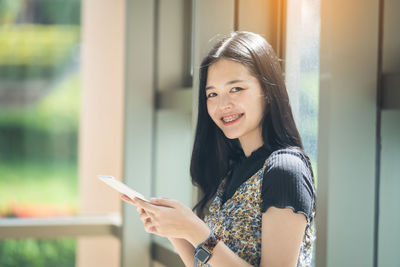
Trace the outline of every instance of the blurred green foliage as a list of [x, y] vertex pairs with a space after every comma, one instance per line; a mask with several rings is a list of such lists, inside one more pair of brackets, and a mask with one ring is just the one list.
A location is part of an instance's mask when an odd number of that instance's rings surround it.
[[72, 25], [34, 25], [24, 24], [22, 25], [7, 25], [0, 27], [0, 65], [56, 65], [68, 58], [69, 52], [79, 42], [80, 27]]
[[8, 240], [0, 242], [0, 266], [5, 267], [70, 267], [75, 266], [75, 261], [76, 239], [39, 240], [31, 239], [26, 239], [24, 240]]
[[37, 2], [37, 8], [41, 10], [40, 19], [37, 19], [37, 23], [56, 24], [67, 24], [80, 25], [81, 13], [81, 0], [41, 0]]
[[[26, 203], [30, 205], [41, 205], [46, 202], [64, 209], [76, 211], [78, 204], [77, 157], [77, 137], [79, 116], [80, 84], [80, 77], [78, 73], [65, 79], [38, 102], [24, 107], [0, 107], [0, 171], [1, 175], [0, 184], [0, 216], [16, 216], [12, 209], [14, 204], [22, 206]], [[29, 239], [25, 240], [9, 240], [0, 242], [0, 267], [17, 267], [75, 266], [75, 255], [76, 241], [63, 239], [57, 240], [40, 240]]]
[[13, 21], [22, 7], [22, 0], [0, 0], [0, 23], [3, 24], [9, 23]]
[[0, 79], [5, 80], [12, 80], [16, 81], [35, 78], [44, 78], [53, 77], [61, 71], [71, 59], [71, 56], [79, 43], [80, 37], [80, 27], [73, 25], [38, 25], [21, 24], [17, 25], [4, 25], [0, 27]]
[[[0, 107], [0, 216], [16, 216], [15, 207], [17, 206], [24, 211], [24, 204], [39, 205], [37, 211], [46, 207], [45, 203], [77, 210], [78, 193], [77, 180], [77, 141], [80, 89], [80, 78], [78, 72], [72, 75], [66, 70], [74, 60], [74, 52], [79, 50], [80, 38], [80, 0], [0, 0], [0, 94], [3, 98]], [[25, 239], [0, 241], [0, 266], [5, 267], [40, 267], [51, 266], [64, 267], [75, 265], [75, 255], [76, 241], [72, 239], [42, 240]], [[26, 102], [25, 97], [9, 102], [16, 95], [23, 95], [36, 90], [41, 89], [34, 100]], [[31, 81], [40, 80], [39, 86]]]
[[53, 89], [45, 96], [41, 98], [39, 102], [24, 106], [12, 106], [10, 107], [0, 106], [0, 128], [13, 128], [17, 127], [35, 129], [40, 131], [59, 132], [71, 131], [76, 132], [78, 128], [79, 120], [78, 122], [79, 116], [81, 80], [79, 74], [76, 74], [68, 77]]
[[[0, 24], [8, 24], [14, 22], [19, 14], [21, 20], [24, 22], [29, 19], [31, 23], [44, 24], [59, 24], [80, 25], [81, 17], [81, 0], [6, 0], [0, 0]], [[36, 16], [28, 16], [28, 18], [24, 18], [22, 13], [27, 11], [30, 12]]]
[[55, 158], [51, 160], [39, 160], [35, 159], [21, 160], [4, 160], [0, 161], [0, 171], [1, 175], [0, 184], [0, 216], [17, 216], [13, 210], [13, 206], [33, 205], [40, 206], [46, 206], [43, 204], [50, 204], [55, 206], [59, 206], [61, 210], [66, 210], [76, 212], [78, 208], [78, 195], [77, 162], [68, 162]]
[[0, 106], [0, 148], [0, 159], [7, 159], [20, 160], [24, 158], [34, 158], [50, 160], [54, 158], [59, 160], [63, 159], [67, 161], [75, 161], [77, 157], [77, 144], [79, 121], [80, 99], [80, 77], [78, 73], [67, 78], [52, 90], [38, 102], [21, 107], [16, 106], [10, 107]]

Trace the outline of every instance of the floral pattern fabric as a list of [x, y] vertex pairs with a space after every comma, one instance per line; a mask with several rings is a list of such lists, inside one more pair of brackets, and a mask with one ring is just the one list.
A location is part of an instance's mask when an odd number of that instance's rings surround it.
[[[267, 159], [262, 168], [239, 187], [231, 198], [222, 204], [222, 196], [225, 189], [226, 181], [226, 177], [221, 183], [218, 188], [216, 196], [209, 208], [209, 214], [205, 216], [204, 220], [208, 225], [232, 251], [253, 266], [259, 266], [261, 259], [261, 229], [262, 221], [261, 202], [262, 204], [261, 193], [263, 176], [268, 159]], [[307, 224], [300, 249], [297, 267], [307, 267], [311, 265], [312, 251], [312, 244], [315, 239], [314, 220], [315, 210], [311, 215], [311, 221], [307, 220]], [[203, 265], [199, 260], [196, 266], [212, 266], [209, 264]]]

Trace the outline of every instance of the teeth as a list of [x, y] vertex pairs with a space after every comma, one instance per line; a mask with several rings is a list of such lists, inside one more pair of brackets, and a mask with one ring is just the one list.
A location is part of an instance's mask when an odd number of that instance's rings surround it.
[[241, 116], [241, 114], [235, 114], [237, 115], [226, 116], [228, 117], [223, 117], [222, 120], [226, 122], [230, 122], [234, 120], [235, 120]]

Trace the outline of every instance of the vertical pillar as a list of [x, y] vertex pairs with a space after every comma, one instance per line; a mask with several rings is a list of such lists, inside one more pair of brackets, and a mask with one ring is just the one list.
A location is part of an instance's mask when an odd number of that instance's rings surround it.
[[[123, 70], [124, 54], [124, 1], [120, 0], [113, 1], [103, 0], [82, 0], [82, 90], [79, 142], [79, 167], [80, 207], [81, 213], [86, 214], [113, 212], [120, 212], [121, 202], [117, 194], [98, 181], [95, 175], [101, 173], [110, 174], [122, 178], [123, 139], [123, 104], [124, 74]], [[119, 266], [120, 258], [120, 241], [114, 237], [95, 237], [85, 238], [78, 238], [78, 244], [76, 266], [90, 266], [103, 267]]]
[[[153, 169], [154, 149], [154, 80], [155, 76], [154, 71], [155, 20], [156, 8], [155, 0], [126, 0], [126, 56], [125, 71], [126, 75], [125, 84], [125, 128], [124, 179], [127, 184], [147, 197], [151, 196], [154, 179]], [[135, 266], [146, 267], [151, 265], [150, 246], [152, 237], [146, 232], [135, 208], [130, 205], [124, 204], [123, 209], [122, 254], [122, 266], [127, 267]]]

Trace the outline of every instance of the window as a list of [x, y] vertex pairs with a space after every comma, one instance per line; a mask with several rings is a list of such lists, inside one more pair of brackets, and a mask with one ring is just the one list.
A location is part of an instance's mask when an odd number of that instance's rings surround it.
[[[285, 72], [286, 82], [294, 117], [300, 134], [302, 138], [304, 148], [310, 159], [314, 173], [315, 185], [317, 187], [317, 153], [318, 119], [319, 77], [320, 11], [320, 0], [311, 0], [301, 1], [291, 0], [287, 2], [287, 14], [286, 43]], [[314, 251], [313, 260], [313, 266], [315, 266], [315, 250], [316, 246], [314, 242], [313, 247]]]
[[320, 4], [320, 0], [308, 0], [304, 1], [288, 1], [287, 12], [286, 46], [285, 69], [286, 83], [294, 116], [306, 151], [312, 162], [313, 169], [316, 176], [317, 142], [318, 118], [319, 63], [319, 43], [320, 21], [319, 14]]
[[[80, 92], [81, 87], [79, 54], [80, 50], [80, 0], [62, 1], [46, 1], [0, 0], [0, 157], [0, 217], [41, 217], [75, 215], [78, 208], [78, 198], [77, 159]], [[0, 241], [0, 266], [72, 266], [75, 261], [75, 239], [42, 240], [29, 239]]]

